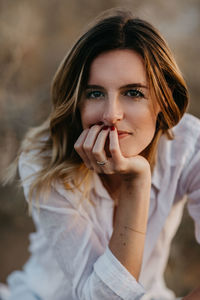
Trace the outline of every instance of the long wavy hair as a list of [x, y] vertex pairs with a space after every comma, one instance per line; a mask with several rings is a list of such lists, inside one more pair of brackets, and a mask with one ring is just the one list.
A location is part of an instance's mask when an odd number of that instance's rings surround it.
[[85, 190], [88, 190], [88, 186], [90, 171], [84, 165], [81, 159], [74, 149], [74, 144], [82, 130], [79, 108], [79, 104], [81, 96], [87, 84], [89, 73], [91, 63], [98, 55], [109, 50], [122, 49], [131, 49], [140, 54], [143, 59], [146, 70], [151, 93], [156, 97], [161, 109], [157, 119], [155, 134], [153, 140], [146, 150], [146, 157], [151, 165], [152, 171], [156, 160], [156, 152], [158, 140], [162, 134], [166, 134], [168, 138], [173, 139], [171, 128], [177, 124], [186, 110], [188, 103], [188, 94], [187, 87], [179, 69], [167, 44], [159, 32], [152, 25], [145, 21], [138, 18], [134, 18], [131, 12], [122, 10], [114, 10], [103, 12], [89, 27], [84, 34], [80, 37], [61, 63], [56, 73], [52, 83], [51, 95], [52, 101], [52, 110], [50, 115], [46, 121], [40, 126], [29, 131], [23, 141], [17, 158], [7, 175], [7, 180], [14, 176], [18, 158], [21, 152], [32, 152], [31, 159], [36, 161], [41, 167], [39, 172], [35, 174], [30, 190], [30, 194], [36, 189], [39, 194], [42, 190], [47, 191], [54, 180], [61, 180], [67, 188], [77, 187], [83, 182], [85, 182]]

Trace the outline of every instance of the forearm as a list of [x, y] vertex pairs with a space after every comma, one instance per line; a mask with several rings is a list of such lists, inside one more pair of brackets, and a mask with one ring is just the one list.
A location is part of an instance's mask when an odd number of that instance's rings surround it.
[[144, 180], [134, 181], [130, 186], [130, 183], [124, 184], [122, 188], [119, 201], [119, 205], [117, 209], [113, 233], [109, 244], [109, 248], [117, 258], [127, 269], [136, 279], [138, 279], [140, 272], [142, 261], [145, 238], [146, 228], [148, 216], [151, 183], [150, 176], [146, 176]]

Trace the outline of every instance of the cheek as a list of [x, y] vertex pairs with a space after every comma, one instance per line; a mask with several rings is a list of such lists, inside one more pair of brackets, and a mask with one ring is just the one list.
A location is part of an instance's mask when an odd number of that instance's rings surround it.
[[157, 112], [154, 111], [154, 110], [147, 106], [138, 105], [136, 108], [136, 105], [133, 111], [129, 110], [128, 114], [128, 118], [133, 125], [134, 126], [139, 129], [143, 129], [147, 131], [148, 132], [155, 129], [156, 122], [157, 118]]
[[151, 142], [153, 138], [155, 133], [157, 116], [157, 112], [151, 110], [150, 111], [148, 107], [138, 107], [131, 113], [131, 111], [129, 111], [129, 115], [127, 117], [129, 120], [129, 124], [132, 128], [134, 133], [133, 138], [131, 138], [125, 142], [121, 141], [120, 144], [121, 149], [124, 156], [127, 157], [140, 154]]
[[80, 109], [80, 113], [81, 117], [82, 125], [84, 129], [87, 128], [93, 124], [97, 123], [99, 120], [99, 113], [97, 107], [94, 105], [89, 103], [85, 103]]

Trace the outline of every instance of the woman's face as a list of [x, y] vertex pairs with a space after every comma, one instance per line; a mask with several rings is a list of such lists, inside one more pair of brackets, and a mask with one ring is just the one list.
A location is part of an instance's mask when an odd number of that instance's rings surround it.
[[105, 125], [116, 127], [118, 133], [119, 143], [122, 154], [126, 157], [130, 157], [139, 154], [149, 145], [153, 138], [155, 130], [157, 116], [160, 110], [159, 106], [156, 101], [150, 95], [149, 87], [146, 72], [142, 57], [133, 50], [125, 49], [123, 50], [113, 50], [100, 54], [91, 64], [87, 86], [83, 93], [80, 110], [82, 125], [84, 129], [88, 128], [97, 123], [101, 122]]

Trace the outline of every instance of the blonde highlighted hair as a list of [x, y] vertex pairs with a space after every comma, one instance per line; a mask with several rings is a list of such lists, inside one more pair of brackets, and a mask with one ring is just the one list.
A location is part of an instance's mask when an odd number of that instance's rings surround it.
[[[85, 186], [87, 191], [89, 188], [88, 174], [92, 171], [87, 170], [82, 161], [74, 149], [74, 144], [82, 130], [79, 106], [81, 95], [87, 84], [90, 66], [93, 60], [100, 54], [107, 51], [117, 49], [131, 49], [140, 54], [143, 59], [149, 81], [150, 91], [156, 98], [160, 106], [161, 110], [158, 116], [154, 138], [151, 143], [147, 148], [145, 152], [152, 169], [155, 163], [157, 144], [161, 135], [166, 134], [169, 138], [173, 138], [170, 129], [178, 123], [186, 110], [188, 103], [188, 91], [184, 80], [179, 69], [167, 44], [161, 35], [152, 25], [145, 21], [138, 18], [134, 18], [131, 12], [122, 10], [112, 10], [104, 13], [98, 17], [95, 21], [77, 41], [61, 63], [56, 73], [52, 83], [52, 112], [46, 121], [40, 126], [29, 131], [24, 140], [20, 149], [18, 158], [21, 152], [29, 152], [35, 149], [37, 154], [34, 158], [41, 167], [40, 171], [35, 175], [30, 191], [30, 195], [35, 189], [39, 194], [42, 190], [47, 191], [54, 180], [60, 180], [65, 184], [67, 188], [78, 187], [85, 180]], [[13, 178], [15, 172], [18, 157], [7, 175], [7, 179]]]

